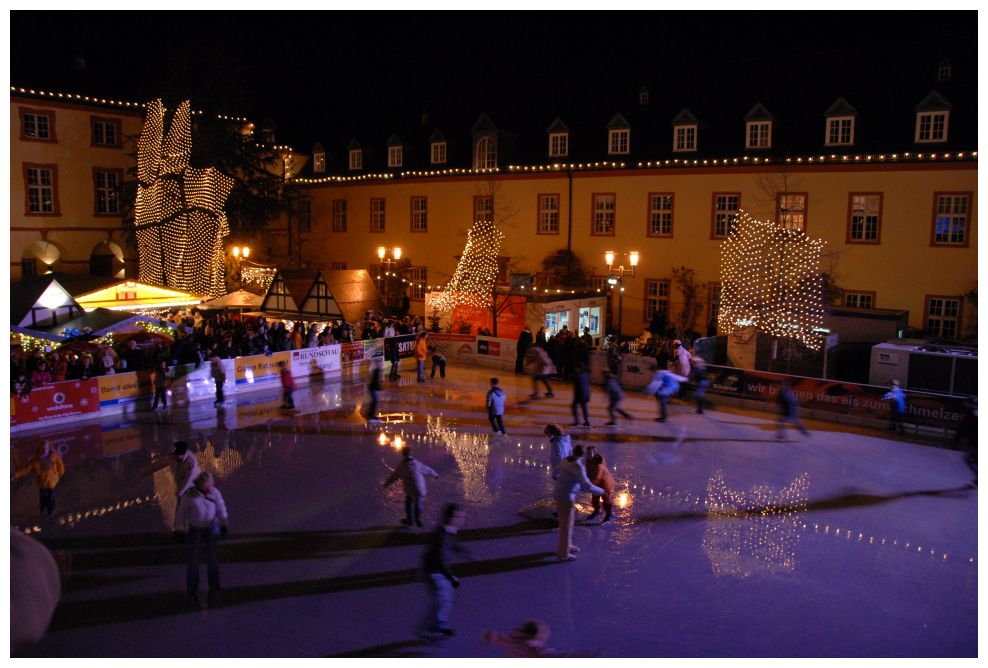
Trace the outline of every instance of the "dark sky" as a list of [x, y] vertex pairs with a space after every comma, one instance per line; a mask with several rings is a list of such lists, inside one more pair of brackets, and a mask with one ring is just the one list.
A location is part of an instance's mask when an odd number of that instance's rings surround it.
[[[830, 77], [832, 87], [853, 67], [855, 76], [874, 68], [877, 86], [895, 58], [962, 50], [968, 57], [977, 53], [977, 14], [973, 12], [579, 12], [312, 12], [299, 10], [274, 12], [125, 12], [11, 11], [11, 84], [127, 100], [192, 98], [194, 108], [275, 121], [278, 141], [306, 151], [314, 142], [429, 112], [460, 109], [470, 118], [505, 105], [546, 109], [626, 96], [644, 82], [655, 94], [714, 86], [754, 75], [795, 85]], [[85, 70], [76, 69], [77, 55], [84, 55]]]

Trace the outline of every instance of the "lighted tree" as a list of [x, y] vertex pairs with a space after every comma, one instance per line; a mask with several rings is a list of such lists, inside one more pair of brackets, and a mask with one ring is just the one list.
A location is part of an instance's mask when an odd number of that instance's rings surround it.
[[807, 236], [803, 231], [772, 222], [759, 221], [740, 211], [736, 223], [721, 249], [721, 298], [718, 321], [724, 331], [731, 332], [746, 327], [781, 338], [799, 341], [814, 351], [820, 347], [824, 307], [820, 269], [820, 259], [824, 241]]
[[134, 211], [141, 281], [206, 295], [217, 296], [225, 295], [223, 238], [230, 234], [224, 204], [234, 185], [234, 180], [212, 168], [201, 169], [188, 166], [192, 145], [190, 104], [185, 100], [175, 111], [165, 135], [165, 109], [160, 99], [148, 104], [147, 114], [137, 146], [137, 190]]
[[494, 292], [498, 273], [498, 255], [504, 235], [497, 227], [493, 221], [480, 219], [476, 221], [467, 232], [467, 241], [462, 255], [451, 279], [442, 292], [434, 298], [430, 306], [441, 313], [449, 313], [458, 305], [468, 305], [487, 308]]

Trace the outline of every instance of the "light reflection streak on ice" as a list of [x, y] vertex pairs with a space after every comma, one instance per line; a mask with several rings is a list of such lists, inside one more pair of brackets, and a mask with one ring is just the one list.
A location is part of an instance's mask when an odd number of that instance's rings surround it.
[[485, 434], [478, 434], [466, 432], [458, 432], [450, 428], [449, 420], [438, 414], [438, 416], [427, 416], [427, 433], [424, 437], [434, 439], [448, 450], [453, 456], [463, 477], [464, 493], [465, 500], [470, 503], [489, 504], [495, 499], [491, 488], [497, 489], [496, 485], [488, 485], [488, 460], [490, 451], [489, 436]]

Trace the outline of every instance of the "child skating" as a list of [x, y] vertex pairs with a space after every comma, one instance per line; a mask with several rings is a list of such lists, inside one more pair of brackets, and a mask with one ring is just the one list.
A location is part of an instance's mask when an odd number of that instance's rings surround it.
[[490, 379], [490, 388], [486, 396], [486, 404], [488, 411], [488, 417], [494, 432], [503, 436], [507, 435], [504, 428], [503, 418], [505, 405], [505, 393], [499, 386], [499, 379], [495, 377]]
[[427, 488], [425, 476], [439, 477], [438, 473], [430, 467], [412, 457], [410, 447], [404, 446], [401, 451], [403, 458], [402, 462], [396, 467], [384, 482], [383, 487], [385, 488], [400, 479], [403, 485], [405, 494], [405, 518], [400, 522], [404, 526], [412, 526], [413, 522], [418, 527], [424, 527], [421, 519], [423, 503], [427, 495]]

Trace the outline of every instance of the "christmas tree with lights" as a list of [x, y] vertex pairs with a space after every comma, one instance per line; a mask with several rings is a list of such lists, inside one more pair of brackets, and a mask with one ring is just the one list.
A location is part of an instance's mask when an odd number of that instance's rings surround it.
[[736, 224], [721, 247], [721, 301], [718, 316], [719, 326], [729, 334], [751, 326], [756, 331], [799, 342], [813, 350], [820, 348], [823, 319], [823, 293], [819, 265], [824, 241], [809, 236], [802, 231], [774, 222], [756, 220], [744, 212], [739, 212]]
[[165, 136], [165, 109], [160, 99], [148, 104], [147, 114], [137, 146], [138, 181], [135, 208], [135, 221], [141, 281], [214, 297], [225, 295], [223, 238], [230, 233], [224, 205], [236, 182], [212, 167], [201, 169], [188, 166], [192, 148], [190, 102], [185, 100], [174, 112], [168, 131]]
[[504, 236], [492, 220], [476, 220], [468, 232], [465, 248], [451, 279], [442, 292], [433, 299], [431, 307], [440, 313], [450, 313], [456, 306], [465, 305], [488, 308], [494, 295], [498, 271], [498, 255]]

